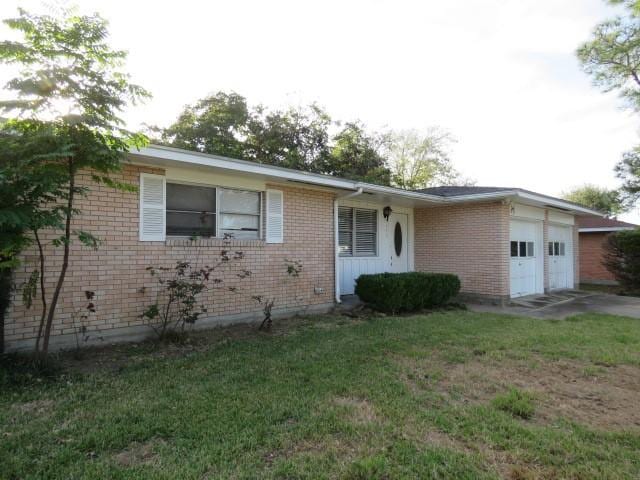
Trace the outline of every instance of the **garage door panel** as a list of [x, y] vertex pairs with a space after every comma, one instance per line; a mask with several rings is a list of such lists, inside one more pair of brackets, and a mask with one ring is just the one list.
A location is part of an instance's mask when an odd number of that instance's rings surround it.
[[549, 258], [549, 288], [553, 290], [573, 288], [574, 284], [573, 245], [573, 232], [571, 227], [555, 225], [549, 225], [547, 250]]
[[516, 220], [512, 220], [510, 224], [510, 243], [509, 247], [510, 263], [510, 297], [517, 297], [541, 292], [542, 264], [541, 260], [543, 253], [541, 249], [542, 227], [541, 222], [535, 222]]

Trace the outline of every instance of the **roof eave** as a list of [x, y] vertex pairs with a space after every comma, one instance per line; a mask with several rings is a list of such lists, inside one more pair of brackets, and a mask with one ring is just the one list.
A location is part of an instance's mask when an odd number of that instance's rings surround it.
[[448, 197], [355, 181], [319, 174], [295, 170], [248, 161], [157, 145], [152, 145], [129, 152], [134, 158], [152, 160], [158, 160], [210, 167], [246, 174], [254, 174], [275, 179], [309, 184], [351, 191], [358, 191], [361, 187], [365, 192], [400, 197], [419, 202], [432, 203], [445, 205], [469, 202], [499, 200], [514, 198], [519, 198], [543, 206], [549, 206], [580, 215], [592, 215], [603, 217], [603, 213], [550, 197], [518, 189], [486, 193]]
[[540, 206], [546, 206], [555, 208], [575, 214], [584, 215], [592, 215], [600, 217], [606, 216], [601, 212], [577, 205], [572, 203], [546, 196], [524, 191], [517, 189], [503, 191], [479, 194], [463, 195], [452, 197], [446, 197], [449, 202], [454, 203], [503, 199], [520, 199], [534, 203]]

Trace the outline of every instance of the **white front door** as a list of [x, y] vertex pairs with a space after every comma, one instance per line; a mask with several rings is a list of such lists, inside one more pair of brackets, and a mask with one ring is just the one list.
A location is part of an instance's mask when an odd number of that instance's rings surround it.
[[408, 272], [408, 267], [407, 236], [408, 218], [407, 214], [391, 213], [387, 226], [387, 233], [389, 249], [389, 259], [390, 263], [389, 272]]
[[573, 261], [573, 250], [572, 231], [571, 227], [553, 225], [549, 225], [548, 238], [549, 272], [549, 289], [552, 290], [574, 288]]
[[513, 298], [538, 293], [542, 293], [541, 282], [541, 274], [540, 259], [542, 258], [541, 243], [541, 226], [540, 222], [511, 220], [510, 227], [510, 295]]

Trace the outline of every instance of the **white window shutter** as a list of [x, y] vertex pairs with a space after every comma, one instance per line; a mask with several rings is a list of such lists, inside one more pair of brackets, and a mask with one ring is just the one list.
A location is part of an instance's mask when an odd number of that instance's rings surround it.
[[141, 173], [140, 178], [140, 212], [139, 239], [142, 241], [165, 241], [165, 229], [166, 215], [165, 211], [166, 201], [166, 181], [164, 176], [145, 173]]
[[267, 190], [266, 195], [266, 243], [283, 243], [284, 218], [283, 213], [283, 192], [279, 190]]

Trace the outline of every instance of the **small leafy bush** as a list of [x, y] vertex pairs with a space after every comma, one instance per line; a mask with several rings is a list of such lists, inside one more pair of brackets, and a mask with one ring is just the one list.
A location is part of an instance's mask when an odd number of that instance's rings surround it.
[[460, 291], [460, 280], [456, 275], [450, 274], [414, 272], [406, 273], [386, 273], [361, 275], [356, 281], [355, 292], [361, 300], [377, 310], [394, 314], [400, 312], [410, 312], [444, 305]]
[[529, 393], [515, 388], [511, 388], [508, 393], [495, 397], [492, 403], [495, 408], [506, 412], [516, 417], [524, 419], [530, 419], [533, 415], [535, 411], [533, 396]]
[[636, 293], [640, 292], [640, 228], [634, 230], [617, 232], [608, 236], [605, 245], [606, 254], [604, 263], [606, 267], [614, 276], [624, 289], [630, 293]]

